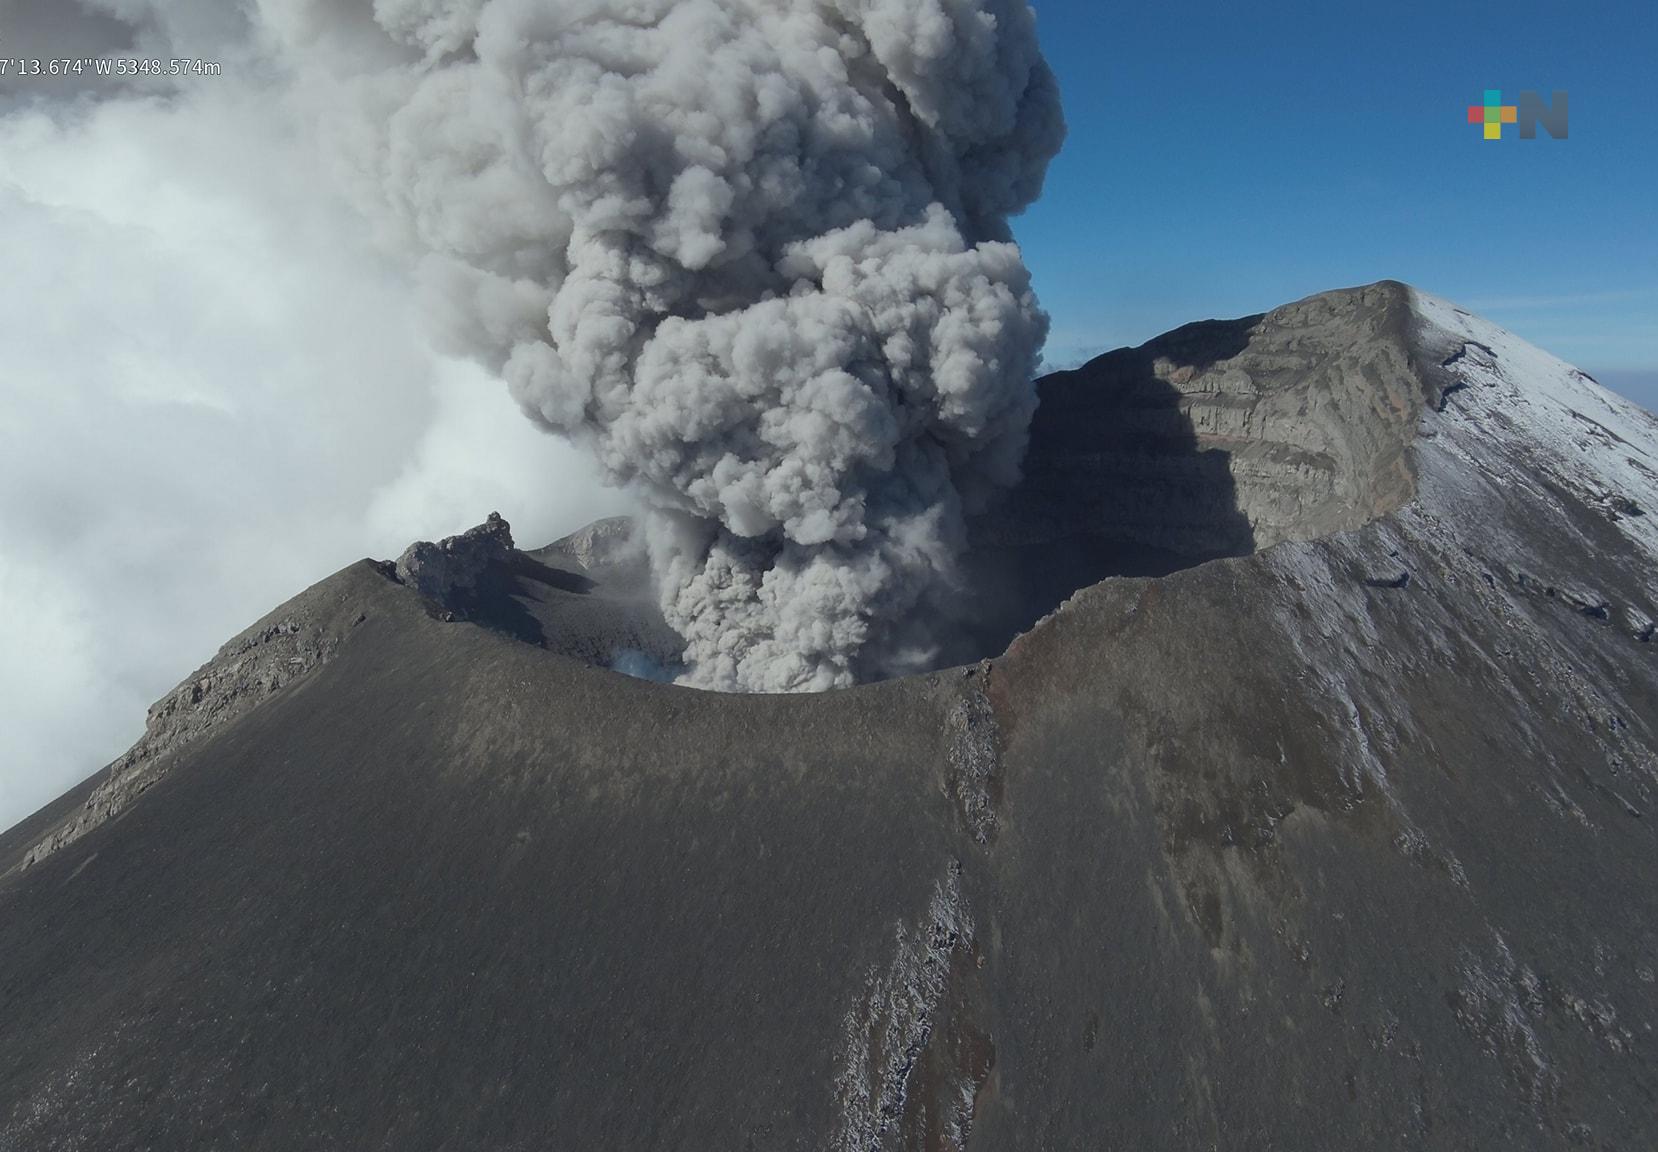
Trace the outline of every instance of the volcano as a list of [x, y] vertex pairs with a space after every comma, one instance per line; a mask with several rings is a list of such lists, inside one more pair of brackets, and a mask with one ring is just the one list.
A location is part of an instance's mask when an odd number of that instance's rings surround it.
[[1646, 1148], [1658, 1145], [1658, 643], [1658, 421], [1577, 371], [1448, 302], [1389, 282], [1316, 296], [1245, 320], [1201, 322], [1044, 380], [1022, 486], [973, 523], [963, 632], [937, 672], [813, 696], [717, 695], [616, 671], [672, 673], [680, 645], [657, 611], [627, 522], [606, 521], [540, 551], [518, 551], [504, 522], [336, 573], [258, 622], [153, 708], [141, 742], [98, 775], [0, 837], [0, 1149], [444, 1149], [1151, 1149]]

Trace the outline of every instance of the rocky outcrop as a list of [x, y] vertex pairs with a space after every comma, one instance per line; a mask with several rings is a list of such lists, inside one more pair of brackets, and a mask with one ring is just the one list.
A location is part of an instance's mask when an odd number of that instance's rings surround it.
[[395, 563], [396, 578], [429, 600], [451, 611], [464, 614], [474, 609], [491, 574], [504, 570], [514, 550], [510, 526], [498, 513], [491, 512], [484, 523], [462, 534], [436, 542], [418, 542], [410, 546]]

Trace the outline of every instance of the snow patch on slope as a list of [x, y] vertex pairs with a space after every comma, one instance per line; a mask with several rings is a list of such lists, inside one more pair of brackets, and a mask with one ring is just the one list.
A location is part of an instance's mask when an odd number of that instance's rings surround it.
[[1426, 326], [1425, 343], [1440, 337], [1448, 351], [1441, 366], [1453, 379], [1441, 393], [1441, 412], [1456, 412], [1466, 419], [1448, 422], [1444, 430], [1452, 450], [1470, 462], [1488, 466], [1490, 454], [1469, 439], [1489, 441], [1497, 428], [1508, 444], [1525, 449], [1535, 470], [1591, 507], [1599, 508], [1647, 558], [1658, 562], [1658, 419], [1603, 387], [1586, 374], [1495, 325], [1437, 297], [1413, 290], [1415, 311]]

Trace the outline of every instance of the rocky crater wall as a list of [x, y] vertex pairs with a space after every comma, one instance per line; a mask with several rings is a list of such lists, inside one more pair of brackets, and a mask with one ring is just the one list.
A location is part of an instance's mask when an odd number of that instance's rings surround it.
[[1085, 537], [1195, 559], [1250, 553], [1286, 540], [1307, 540], [1362, 525], [1405, 504], [1415, 493], [1410, 457], [1425, 388], [1409, 342], [1410, 301], [1405, 286], [1387, 281], [1360, 290], [1323, 294], [1244, 320], [1194, 322], [1141, 347], [1114, 351], [1080, 368], [1045, 378], [1024, 481], [1007, 504], [975, 523], [976, 543], [997, 547], [1047, 545]]
[[1305, 541], [1362, 526], [1408, 503], [1416, 493], [1412, 449], [1430, 385], [1412, 345], [1410, 292], [1403, 284], [1384, 282], [1361, 289], [1327, 293], [1245, 319], [1191, 323], [1138, 348], [1116, 350], [1078, 369], [1044, 378], [1023, 482], [1006, 501], [971, 524], [970, 581], [975, 650], [964, 657], [997, 651], [1078, 590], [1114, 576], [1162, 576], [1213, 558], [1246, 555], [1288, 540]]

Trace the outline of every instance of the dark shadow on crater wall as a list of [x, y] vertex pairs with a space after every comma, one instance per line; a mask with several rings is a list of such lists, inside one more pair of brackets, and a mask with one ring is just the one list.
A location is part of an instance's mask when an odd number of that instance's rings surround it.
[[531, 644], [544, 645], [548, 638], [542, 621], [529, 608], [538, 585], [571, 595], [585, 595], [592, 589], [593, 581], [551, 569], [520, 552], [512, 551], [504, 563], [492, 563], [480, 571], [473, 586], [455, 589], [433, 610], [441, 610]]
[[1244, 351], [1261, 317], [1190, 324], [1140, 348], [1113, 351], [1076, 370], [1050, 375], [1038, 383], [1042, 403], [1033, 423], [1023, 482], [997, 507], [970, 522], [964, 636], [942, 656], [951, 665], [1002, 653], [1011, 641], [1080, 590], [1113, 576], [1158, 577], [1220, 557], [1245, 555], [1255, 551], [1254, 531], [1239, 505], [1227, 450], [1203, 446], [1174, 381], [1184, 381]]

